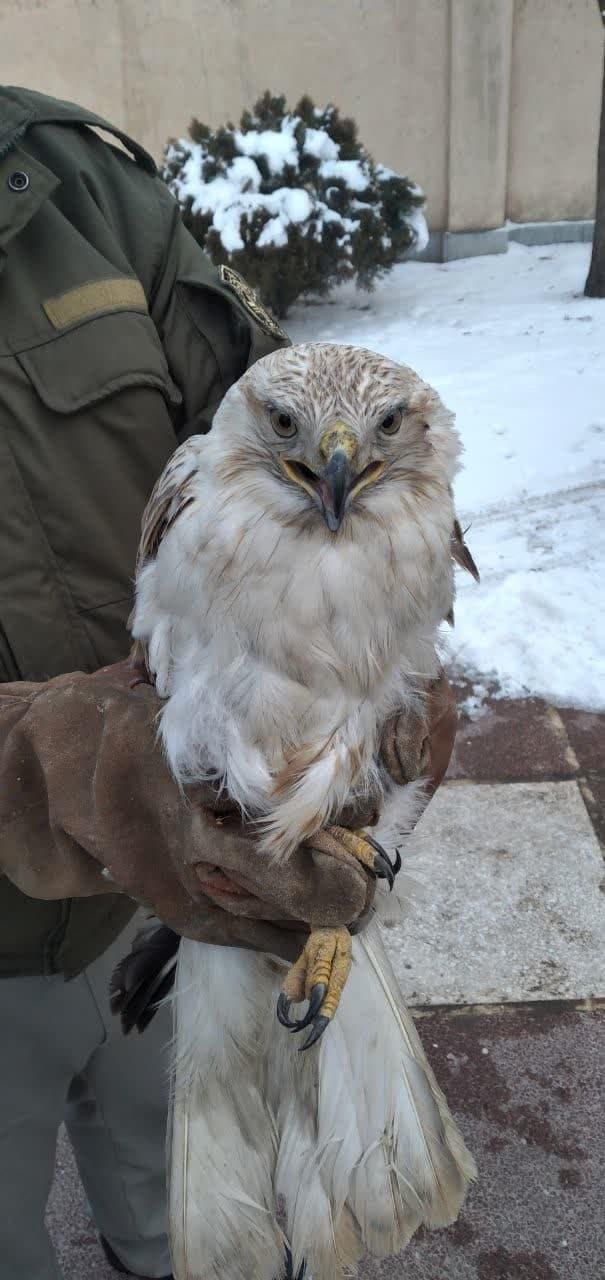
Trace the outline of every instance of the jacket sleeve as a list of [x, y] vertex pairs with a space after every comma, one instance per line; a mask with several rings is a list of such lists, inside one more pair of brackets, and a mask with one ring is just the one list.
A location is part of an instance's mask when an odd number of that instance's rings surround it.
[[157, 193], [164, 225], [164, 256], [156, 275], [150, 302], [151, 315], [163, 345], [172, 376], [183, 396], [184, 422], [179, 434], [179, 442], [191, 435], [209, 430], [214, 413], [226, 391], [256, 359], [290, 343], [287, 336], [234, 271], [213, 265], [183, 224], [177, 204], [164, 184], [157, 179]]

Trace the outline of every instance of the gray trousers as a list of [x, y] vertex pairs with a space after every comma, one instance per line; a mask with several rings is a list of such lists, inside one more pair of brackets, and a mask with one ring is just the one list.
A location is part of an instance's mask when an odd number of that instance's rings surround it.
[[165, 1142], [168, 1093], [168, 1044], [171, 1034], [170, 1010], [162, 1009], [142, 1036], [135, 1031], [126, 1039], [109, 1011], [109, 979], [116, 962], [123, 956], [140, 921], [136, 917], [112, 947], [80, 976], [66, 984], [61, 976], [0, 979], [0, 1280], [61, 1280], [61, 1275], [43, 1219], [52, 1180], [58, 1127], [65, 1121], [97, 1227], [126, 1266], [135, 1274], [151, 1277], [167, 1276], [171, 1270], [166, 1233]]

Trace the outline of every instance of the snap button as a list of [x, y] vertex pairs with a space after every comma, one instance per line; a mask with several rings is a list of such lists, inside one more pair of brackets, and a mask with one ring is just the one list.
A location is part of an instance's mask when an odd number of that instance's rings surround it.
[[8, 179], [8, 186], [11, 191], [19, 193], [27, 190], [30, 184], [30, 180], [28, 174], [23, 171], [16, 170], [18, 171], [13, 172]]

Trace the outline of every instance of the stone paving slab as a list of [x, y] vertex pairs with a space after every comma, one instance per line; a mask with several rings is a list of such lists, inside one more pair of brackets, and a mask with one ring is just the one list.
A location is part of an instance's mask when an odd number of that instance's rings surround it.
[[449, 779], [465, 778], [477, 781], [528, 781], [574, 777], [592, 774], [605, 778], [605, 714], [553, 706], [540, 699], [503, 699], [489, 693], [479, 712], [471, 718], [464, 709], [474, 694], [472, 682], [458, 678], [455, 688], [460, 704], [459, 730], [448, 774]]
[[601, 1280], [605, 1273], [605, 1216], [603, 1212], [603, 1187], [605, 1180], [605, 1124], [603, 1116], [603, 1093], [605, 1085], [605, 1013], [552, 1013], [546, 1006], [535, 1011], [513, 1010], [494, 1015], [478, 1015], [435, 1013], [417, 1023], [440, 1082], [478, 1163], [479, 1173], [456, 1224], [445, 1231], [418, 1234], [401, 1257], [381, 1264], [366, 1262], [359, 1271], [364, 1280]]
[[[546, 1005], [537, 1008], [470, 1015], [435, 1011], [418, 1019], [419, 1031], [438, 1077], [479, 1166], [479, 1181], [472, 1187], [458, 1222], [446, 1231], [419, 1233], [399, 1259], [361, 1264], [359, 1280], [600, 1280], [605, 1274], [605, 1225], [602, 1196], [605, 1179], [605, 1126], [602, 1101], [605, 1087], [605, 1013], [552, 1012]], [[51, 1231], [57, 1245], [65, 1280], [116, 1280], [100, 1251], [67, 1141], [63, 1136], [59, 1147], [57, 1179], [48, 1212]]]
[[577, 782], [571, 781], [507, 784], [451, 783], [440, 788], [408, 845], [409, 869], [419, 882], [414, 886], [413, 905], [403, 923], [385, 931], [387, 946], [409, 1004], [471, 1004], [605, 996], [605, 895], [600, 890], [604, 870], [602, 856]]
[[477, 717], [471, 720], [462, 716], [448, 773], [449, 779], [466, 778], [476, 781], [511, 781], [570, 778], [578, 772], [578, 760], [570, 746], [564, 723], [555, 709], [539, 699], [501, 700], [491, 698]]

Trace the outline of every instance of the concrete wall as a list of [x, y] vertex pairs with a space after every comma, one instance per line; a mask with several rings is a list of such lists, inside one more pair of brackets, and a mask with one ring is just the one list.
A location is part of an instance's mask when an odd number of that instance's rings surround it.
[[594, 217], [597, 144], [603, 56], [603, 28], [599, 21], [596, 0], [516, 0], [513, 31], [508, 182], [506, 213], [514, 222]]
[[451, 0], [450, 110], [449, 115], [449, 207], [448, 230], [491, 229], [502, 225], [506, 194], [509, 111], [509, 94], [513, 14], [513, 0]]
[[213, 125], [234, 117], [267, 87], [286, 92], [291, 103], [307, 91], [320, 103], [331, 100], [356, 117], [362, 138], [380, 161], [414, 177], [426, 189], [430, 226], [458, 231], [499, 227], [507, 216], [518, 220], [592, 217], [595, 161], [603, 37], [595, 0], [331, 0], [157, 0], [0, 0], [0, 73], [6, 82], [26, 85], [91, 106], [140, 139], [158, 157], [168, 136], [184, 132], [193, 113]]

